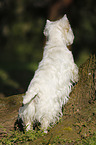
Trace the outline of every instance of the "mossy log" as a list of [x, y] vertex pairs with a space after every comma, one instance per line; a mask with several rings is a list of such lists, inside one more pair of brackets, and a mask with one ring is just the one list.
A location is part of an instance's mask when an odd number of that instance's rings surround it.
[[[73, 88], [73, 90], [70, 95], [70, 98], [67, 104], [64, 106], [63, 111], [64, 114], [61, 120], [54, 126], [50, 130], [47, 135], [44, 136], [39, 138], [33, 142], [28, 143], [34, 145], [42, 143], [46, 140], [47, 144], [50, 140], [50, 143], [52, 143], [55, 137], [59, 136], [59, 139], [66, 139], [75, 140], [78, 138], [80, 138], [85, 137], [90, 135], [90, 129], [91, 131], [91, 135], [95, 130], [96, 132], [96, 57], [95, 55], [91, 55], [89, 59], [79, 68], [79, 81]], [[20, 95], [16, 95], [8, 97], [0, 97], [0, 127], [2, 127], [1, 130], [1, 136], [2, 136], [11, 130], [14, 129], [14, 124], [17, 118], [18, 114], [18, 110], [19, 108], [22, 104], [22, 94]], [[6, 129], [5, 131], [3, 130]]]

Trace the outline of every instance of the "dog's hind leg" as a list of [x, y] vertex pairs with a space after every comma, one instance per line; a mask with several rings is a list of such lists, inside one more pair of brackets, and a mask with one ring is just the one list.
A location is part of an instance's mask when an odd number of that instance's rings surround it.
[[26, 131], [31, 130], [33, 130], [32, 125], [31, 127], [31, 122], [29, 120], [27, 124], [26, 122]]
[[45, 118], [43, 118], [41, 122], [41, 130], [44, 130], [44, 133], [47, 133], [48, 132], [47, 129], [49, 125], [49, 123], [47, 119]]
[[34, 101], [30, 101], [32, 102], [26, 104], [21, 107], [20, 107], [19, 111], [19, 115], [18, 115], [20, 120], [20, 118], [21, 118], [23, 122], [26, 127], [27, 132], [28, 130], [32, 130], [34, 128], [32, 127], [35, 117], [35, 105]]

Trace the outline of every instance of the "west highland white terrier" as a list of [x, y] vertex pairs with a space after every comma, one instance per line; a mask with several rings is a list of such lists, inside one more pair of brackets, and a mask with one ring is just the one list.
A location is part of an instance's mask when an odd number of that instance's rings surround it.
[[59, 20], [55, 21], [55, 22], [47, 20], [44, 32], [44, 34], [47, 38], [46, 46], [45, 46], [42, 60], [39, 64], [38, 69], [37, 69], [33, 78], [31, 81], [25, 96], [23, 96], [23, 105], [19, 110], [19, 117], [17, 118], [22, 119], [22, 120], [26, 126], [26, 130], [29, 130], [33, 128], [33, 124], [36, 120], [37, 121], [41, 124], [41, 130], [44, 130], [44, 132], [47, 132], [47, 128], [51, 125], [56, 123], [56, 122], [62, 115], [62, 106], [68, 101], [69, 95], [71, 91], [72, 84], [78, 81], [78, 68], [74, 62], [73, 56], [71, 50], [70, 52], [67, 46], [72, 44], [74, 39], [74, 36], [71, 27], [67, 18], [65, 14], [64, 17]]

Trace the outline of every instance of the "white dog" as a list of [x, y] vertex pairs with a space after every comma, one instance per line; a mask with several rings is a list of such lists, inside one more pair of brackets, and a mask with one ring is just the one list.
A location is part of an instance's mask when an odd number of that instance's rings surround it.
[[26, 93], [23, 97], [23, 102], [24, 106], [19, 109], [19, 118], [21, 118], [26, 126], [27, 126], [27, 130], [32, 129], [32, 125], [34, 121], [37, 121], [41, 123], [41, 129], [47, 132], [47, 129], [50, 124], [55, 124], [58, 119], [62, 116], [62, 106], [67, 102], [69, 97], [69, 93], [71, 92], [72, 83], [78, 81], [78, 69], [75, 63], [74, 62], [73, 57], [71, 51], [68, 50], [67, 46], [72, 44], [73, 42], [74, 36], [67, 18], [65, 14], [64, 17], [61, 19], [54, 22], [50, 22], [48, 19], [45, 28], [44, 33], [48, 40], [47, 39], [46, 45], [44, 49], [43, 58], [39, 65], [37, 70], [30, 84]]

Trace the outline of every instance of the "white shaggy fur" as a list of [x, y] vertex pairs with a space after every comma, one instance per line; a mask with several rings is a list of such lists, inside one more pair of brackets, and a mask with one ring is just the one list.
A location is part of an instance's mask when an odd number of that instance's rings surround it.
[[74, 62], [73, 57], [71, 51], [68, 50], [67, 46], [72, 44], [73, 42], [74, 36], [67, 18], [65, 14], [64, 17], [58, 21], [52, 22], [51, 23], [48, 19], [45, 28], [44, 33], [48, 40], [47, 39], [46, 45], [44, 49], [43, 58], [41, 62], [40, 62], [37, 70], [30, 84], [26, 93], [23, 97], [23, 102], [24, 106], [19, 109], [19, 118], [21, 118], [26, 126], [28, 125], [27, 130], [32, 129], [32, 124], [35, 120], [41, 123], [41, 129], [45, 130], [46, 131], [51, 122], [53, 125], [62, 115], [62, 105], [63, 105], [67, 102], [69, 97], [69, 93], [71, 92], [71, 87], [73, 82], [77, 82], [78, 80], [78, 69], [75, 63]]

